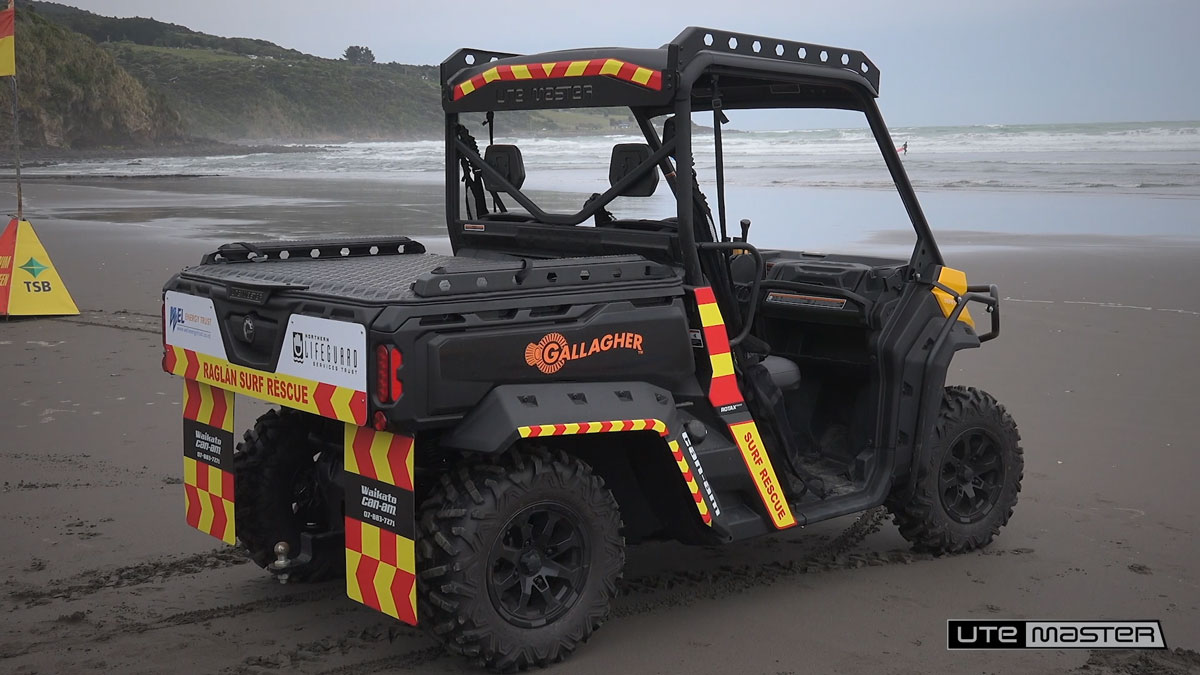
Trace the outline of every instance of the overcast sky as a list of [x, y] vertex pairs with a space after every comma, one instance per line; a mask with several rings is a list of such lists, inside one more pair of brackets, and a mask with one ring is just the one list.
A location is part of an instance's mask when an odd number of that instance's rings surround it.
[[880, 105], [890, 126], [1200, 119], [1200, 89], [1195, 69], [1200, 61], [1200, 0], [842, 0], [761, 2], [754, 0], [711, 0], [566, 2], [562, 0], [512, 1], [304, 0], [64, 0], [68, 3], [105, 15], [153, 17], [217, 35], [262, 38], [312, 54], [336, 59], [350, 43], [370, 46], [378, 60], [435, 65], [461, 45], [522, 53], [590, 46], [658, 47], [686, 25], [702, 25], [863, 50], [879, 66], [882, 76]]

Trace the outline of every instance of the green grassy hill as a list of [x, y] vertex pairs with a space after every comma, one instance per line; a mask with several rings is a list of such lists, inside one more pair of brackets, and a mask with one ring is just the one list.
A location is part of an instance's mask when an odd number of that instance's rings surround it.
[[440, 129], [440, 109], [435, 69], [392, 64], [353, 65], [346, 62], [304, 56], [287, 58], [233, 53], [222, 49], [178, 48], [110, 42], [104, 46], [126, 70], [163, 95], [181, 115], [190, 134], [224, 140], [266, 139], [275, 140], [363, 140], [425, 137]]
[[[227, 141], [301, 141], [386, 140], [440, 137], [442, 126], [437, 67], [396, 64], [357, 64], [307, 55], [263, 40], [213, 36], [152, 19], [106, 17], [57, 3], [37, 1], [26, 3], [43, 16], [95, 41], [124, 68], [177, 112], [188, 135]], [[617, 123], [632, 123], [626, 112], [572, 111], [563, 113], [533, 112], [505, 116], [505, 131], [567, 133], [608, 132]]]
[[[113, 56], [82, 35], [54, 24], [21, 6], [17, 11], [16, 44], [22, 143], [32, 147], [73, 148], [162, 144], [180, 140], [183, 134], [183, 123], [162, 95], [150, 90], [119, 66]], [[0, 82], [0, 145], [7, 147], [11, 140], [12, 131], [10, 118], [11, 98], [9, 82]]]

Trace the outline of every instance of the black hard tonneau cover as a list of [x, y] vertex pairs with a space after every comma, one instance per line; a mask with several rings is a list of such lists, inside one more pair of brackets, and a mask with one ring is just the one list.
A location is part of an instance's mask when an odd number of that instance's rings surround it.
[[394, 304], [489, 294], [575, 288], [581, 290], [615, 284], [633, 284], [641, 282], [679, 283], [677, 270], [636, 255], [595, 256], [538, 260], [514, 258], [494, 259], [424, 253], [424, 246], [403, 237], [344, 240], [259, 242], [228, 245], [205, 257], [200, 265], [185, 268], [179, 275], [185, 279], [247, 289], [263, 289], [360, 304]]

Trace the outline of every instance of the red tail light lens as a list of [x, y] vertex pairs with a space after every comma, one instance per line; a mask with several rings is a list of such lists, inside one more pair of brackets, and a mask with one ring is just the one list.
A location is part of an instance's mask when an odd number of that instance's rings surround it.
[[379, 345], [376, 350], [377, 378], [376, 387], [377, 395], [382, 402], [391, 402], [389, 385], [390, 381], [388, 373], [388, 348], [384, 345]]
[[403, 364], [402, 354], [399, 349], [393, 346], [379, 345], [376, 350], [376, 357], [377, 377], [376, 388], [379, 400], [384, 403], [393, 403], [403, 395], [403, 385], [398, 372]]
[[389, 347], [389, 367], [391, 394], [391, 399], [394, 401], [399, 399], [403, 394], [403, 386], [402, 381], [399, 376], [399, 371], [403, 364], [403, 359], [401, 351], [395, 347]]

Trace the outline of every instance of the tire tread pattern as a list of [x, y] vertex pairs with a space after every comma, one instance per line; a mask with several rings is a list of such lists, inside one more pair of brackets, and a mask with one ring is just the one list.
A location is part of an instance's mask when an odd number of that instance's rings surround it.
[[[926, 445], [925, 455], [918, 462], [915, 489], [907, 503], [897, 503], [894, 492], [887, 505], [901, 534], [918, 551], [936, 553], [963, 553], [987, 546], [1011, 518], [1021, 487], [1024, 464], [1020, 435], [1015, 422], [1004, 406], [988, 393], [974, 387], [950, 386], [945, 388], [932, 435]], [[938, 490], [938, 482], [942, 459], [947, 443], [951, 443], [964, 429], [983, 426], [996, 434], [1007, 466], [1003, 491], [992, 512], [977, 523], [966, 525], [955, 522], [945, 513]]]
[[[513, 672], [560, 663], [608, 619], [624, 559], [624, 540], [620, 533], [622, 524], [617, 503], [601, 479], [582, 461], [562, 451], [530, 446], [510, 450], [498, 457], [464, 463], [443, 475], [419, 510], [417, 555], [418, 579], [418, 611], [423, 625], [451, 652], [470, 657], [495, 672]], [[509, 515], [502, 505], [526, 492], [546, 487], [566, 491], [580, 496], [601, 536], [594, 538], [591, 572], [578, 604], [556, 622], [533, 630], [524, 630], [525, 639], [515, 640], [508, 635], [511, 629], [493, 609], [488, 589], [476, 581], [485, 575], [492, 540]]]

